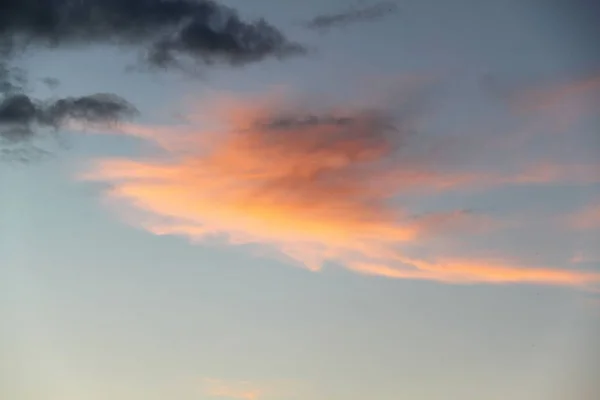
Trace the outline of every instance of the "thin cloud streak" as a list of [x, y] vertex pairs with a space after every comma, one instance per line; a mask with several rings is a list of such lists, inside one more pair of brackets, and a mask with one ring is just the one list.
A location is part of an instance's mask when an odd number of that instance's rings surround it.
[[[481, 79], [481, 87], [493, 97], [504, 102], [515, 110], [521, 113], [528, 113], [554, 111], [567, 104], [590, 102], [593, 96], [600, 93], [600, 74], [596, 73], [558, 82], [553, 81], [549, 82], [503, 82], [497, 77], [488, 75]], [[582, 111], [588, 111], [585, 106]]]
[[401, 279], [422, 279], [453, 283], [525, 283], [585, 287], [600, 281], [600, 275], [583, 271], [531, 267], [510, 261], [437, 258], [425, 260], [405, 255], [405, 249], [440, 235], [474, 234], [497, 227], [497, 221], [472, 212], [453, 210], [416, 216], [400, 204], [397, 196], [415, 190], [443, 190], [499, 184], [546, 181], [564, 177], [557, 173], [522, 177], [498, 174], [472, 173], [458, 174], [426, 168], [427, 162], [411, 145], [414, 124], [409, 115], [398, 121], [385, 112], [370, 110], [345, 110], [314, 112], [296, 110], [295, 114], [272, 100], [222, 103], [212, 110], [220, 122], [220, 127], [213, 130], [177, 130], [128, 127], [126, 131], [154, 142], [166, 152], [165, 159], [136, 160], [100, 159], [81, 179], [111, 183], [105, 194], [127, 220], [156, 234], [176, 234], [199, 240], [220, 237], [231, 243], [250, 243], [268, 247], [307, 268], [318, 271], [328, 260], [361, 273]]
[[305, 26], [310, 29], [314, 29], [324, 31], [336, 27], [340, 27], [361, 22], [373, 21], [395, 13], [398, 11], [397, 3], [386, 1], [360, 7], [352, 7], [354, 8], [342, 12], [320, 15], [313, 18], [305, 23]]
[[350, 268], [361, 273], [401, 279], [433, 280], [448, 283], [466, 284], [473, 283], [493, 283], [502, 284], [519, 283], [545, 285], [570, 286], [582, 287], [591, 289], [600, 282], [600, 273], [563, 269], [543, 268], [513, 264], [503, 260], [451, 259], [442, 259], [435, 261], [430, 261], [411, 259], [404, 259], [404, 264], [413, 268], [398, 269], [379, 264], [357, 263], [349, 263]]

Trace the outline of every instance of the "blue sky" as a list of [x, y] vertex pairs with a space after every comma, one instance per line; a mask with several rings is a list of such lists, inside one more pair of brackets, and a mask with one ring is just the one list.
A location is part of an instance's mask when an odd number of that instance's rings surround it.
[[[131, 71], [127, 67], [137, 62], [141, 45], [115, 47], [99, 40], [51, 49], [37, 44], [6, 60], [28, 72], [29, 96], [44, 99], [112, 92], [136, 106], [140, 115], [117, 124], [84, 126], [73, 120], [60, 126], [61, 147], [44, 128], [18, 145], [40, 144], [51, 156], [28, 163], [0, 162], [0, 265], [0, 397], [17, 400], [124, 399], [239, 400], [334, 399], [590, 399], [600, 396], [597, 379], [600, 325], [600, 162], [599, 158], [600, 56], [594, 50], [589, 16], [599, 11], [589, 2], [489, 1], [400, 1], [396, 12], [315, 31], [304, 26], [311, 18], [369, 8], [374, 1], [221, 1], [236, 10], [244, 21], [262, 17], [309, 52], [280, 60], [270, 57], [236, 67], [219, 62], [201, 67], [202, 77], [176, 70]], [[38, 80], [49, 76], [60, 80], [51, 90]], [[263, 122], [285, 122], [289, 129], [271, 128]]]

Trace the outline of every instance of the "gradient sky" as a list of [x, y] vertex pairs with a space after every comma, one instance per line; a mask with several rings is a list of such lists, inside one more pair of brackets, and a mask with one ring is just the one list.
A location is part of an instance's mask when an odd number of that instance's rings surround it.
[[[595, 42], [600, 11], [592, 0], [408, 1], [392, 3], [328, 1], [222, 0], [245, 20], [263, 18], [308, 51], [280, 59], [267, 58], [241, 65], [202, 64], [199, 76], [175, 69], [135, 70], [138, 45], [117, 47], [100, 41], [52, 48], [33, 46], [9, 61], [27, 72], [29, 95], [44, 99], [112, 92], [137, 107], [140, 115], [117, 124], [84, 126], [73, 119], [61, 126], [59, 142], [43, 132], [20, 144], [25, 149], [40, 145], [51, 154], [33, 162], [0, 161], [0, 398], [10, 400], [289, 400], [438, 400], [594, 400], [600, 398], [600, 291], [600, 53]], [[42, 84], [46, 77], [58, 79], [59, 86]]]

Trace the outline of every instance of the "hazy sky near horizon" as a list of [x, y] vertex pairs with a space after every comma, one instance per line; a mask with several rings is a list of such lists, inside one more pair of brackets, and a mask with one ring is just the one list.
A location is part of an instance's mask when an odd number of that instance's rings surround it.
[[595, 42], [600, 9], [592, 0], [320, 1], [235, 0], [212, 2], [177, 0], [86, 1], [74, 6], [58, 0], [31, 8], [14, 1], [0, 0], [0, 74], [0, 398], [14, 400], [163, 400], [281, 400], [436, 399], [592, 400], [599, 399], [600, 342], [600, 52]]

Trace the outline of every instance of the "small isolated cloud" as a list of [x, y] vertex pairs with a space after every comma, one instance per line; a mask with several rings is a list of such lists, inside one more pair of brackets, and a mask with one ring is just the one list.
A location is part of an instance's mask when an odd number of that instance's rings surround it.
[[56, 78], [48, 77], [41, 79], [41, 81], [50, 89], [56, 89], [59, 85], [60, 87], [60, 80]]
[[414, 135], [415, 122], [412, 113], [400, 112], [400, 120], [384, 110], [326, 109], [316, 111], [288, 105], [282, 99], [218, 101], [200, 107], [217, 118], [215, 126], [200, 122], [191, 128], [181, 129], [124, 126], [123, 131], [151, 141], [164, 150], [164, 157], [139, 161], [116, 159], [99, 160], [82, 179], [111, 183], [106, 195], [130, 221], [156, 234], [177, 234], [199, 241], [221, 236], [231, 243], [258, 244], [310, 269], [318, 271], [328, 260], [362, 273], [402, 279], [422, 279], [456, 283], [527, 283], [583, 287], [600, 281], [600, 274], [520, 264], [514, 260], [454, 258], [442, 257], [423, 259], [407, 256], [405, 250], [415, 244], [423, 245], [433, 236], [478, 233], [495, 225], [493, 220], [469, 211], [432, 212], [416, 216], [403, 206], [399, 196], [416, 189], [440, 190], [459, 185], [485, 183], [487, 178], [481, 174], [468, 175], [430, 168], [429, 154]]
[[320, 15], [313, 18], [305, 23], [305, 26], [310, 29], [314, 29], [323, 31], [335, 27], [347, 26], [347, 25], [356, 23], [376, 20], [397, 12], [398, 8], [397, 4], [393, 2], [379, 2], [377, 3], [360, 7], [354, 7], [348, 10], [342, 12]]
[[202, 383], [202, 390], [203, 394], [211, 398], [227, 400], [257, 400], [262, 398], [266, 392], [265, 388], [260, 388], [254, 383], [246, 381], [224, 381], [224, 380], [205, 378]]

